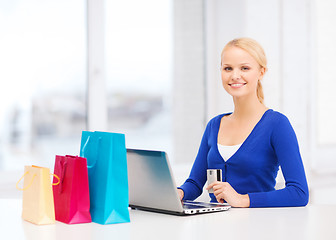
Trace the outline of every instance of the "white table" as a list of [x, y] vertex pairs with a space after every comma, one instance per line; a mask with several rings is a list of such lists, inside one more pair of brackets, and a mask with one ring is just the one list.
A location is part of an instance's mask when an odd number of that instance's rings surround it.
[[336, 205], [309, 205], [303, 208], [272, 208], [250, 209], [237, 209], [233, 208], [226, 212], [214, 213], [191, 216], [177, 216], [148, 212], [137, 210], [130, 210], [131, 222], [122, 224], [102, 225], [93, 223], [69, 225], [56, 221], [56, 224], [41, 226], [34, 225], [21, 219], [21, 200], [17, 199], [0, 199], [0, 239], [68, 240], [77, 239], [81, 240], [94, 239], [100, 240], [103, 239], [123, 240], [134, 239], [175, 239], [191, 240], [200, 239], [204, 240], [213, 239], [264, 239], [299, 240], [316, 239], [321, 240], [336, 239]]

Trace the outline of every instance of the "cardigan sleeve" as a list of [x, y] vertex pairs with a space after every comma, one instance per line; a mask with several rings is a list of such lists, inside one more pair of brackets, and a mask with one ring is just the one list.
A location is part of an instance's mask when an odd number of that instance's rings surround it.
[[274, 127], [271, 137], [271, 143], [280, 166], [285, 180], [285, 187], [282, 189], [266, 192], [249, 193], [250, 201], [250, 207], [287, 207], [304, 206], [308, 204], [309, 194], [305, 172], [300, 153], [297, 139], [294, 131], [287, 117], [281, 114], [277, 122]]
[[209, 137], [211, 129], [211, 120], [207, 125], [207, 126], [203, 135], [197, 155], [188, 178], [184, 183], [184, 184], [177, 188], [184, 190], [184, 196], [182, 200], [194, 200], [199, 196], [201, 195], [203, 191], [203, 187], [206, 181], [207, 157], [209, 149], [208, 142]]

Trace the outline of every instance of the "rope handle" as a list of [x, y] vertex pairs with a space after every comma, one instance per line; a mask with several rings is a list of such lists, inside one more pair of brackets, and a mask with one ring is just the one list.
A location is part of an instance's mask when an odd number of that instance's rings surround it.
[[31, 186], [33, 181], [36, 176], [36, 174], [34, 174], [29, 184], [24, 188], [22, 188], [18, 187], [18, 185], [23, 178], [30, 172], [28, 171], [26, 172], [25, 172], [21, 178], [20, 178], [16, 184], [16, 189], [22, 191], [26, 190], [27, 189]]
[[[87, 163], [87, 168], [89, 169], [94, 168], [97, 162], [97, 160], [99, 157], [99, 153], [98, 148], [101, 146], [102, 142], [102, 137], [98, 137], [97, 141], [96, 150], [95, 148], [96, 152], [97, 152], [95, 158], [96, 156], [95, 162], [91, 165], [88, 164], [90, 163]], [[81, 150], [80, 157], [86, 157], [86, 158], [88, 157], [84, 155], [86, 155], [85, 152], [87, 148], [89, 142], [92, 141], [91, 136], [88, 136], [88, 137], [83, 146]]]
[[[23, 188], [21, 188], [18, 186], [21, 181], [29, 172], [28, 170], [27, 172], [25, 172], [21, 178], [20, 178], [16, 184], [16, 189], [22, 191], [24, 191], [31, 187], [32, 184], [34, 179], [36, 176], [36, 174], [34, 174], [29, 184], [27, 184], [29, 185]], [[57, 183], [52, 183], [52, 185], [58, 185], [60, 183], [60, 179], [57, 175], [49, 173], [51, 174], [49, 175], [53, 175], [58, 181]]]
[[[61, 158], [58, 162], [58, 164], [61, 170], [60, 177], [61, 181], [59, 181], [59, 185], [58, 192], [61, 193], [62, 193], [63, 189], [63, 185], [64, 177], [66, 170], [67, 166], [67, 162], [62, 159]], [[68, 157], [68, 155], [65, 156]]]
[[52, 185], [55, 185], [53, 186], [60, 184], [60, 178], [55, 174], [50, 173], [50, 175], [52, 175], [59, 181], [56, 183], [52, 183]]

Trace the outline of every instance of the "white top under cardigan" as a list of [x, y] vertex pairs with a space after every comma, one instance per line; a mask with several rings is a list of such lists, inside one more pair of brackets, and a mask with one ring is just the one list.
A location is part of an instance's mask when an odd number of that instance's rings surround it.
[[224, 160], [225, 161], [227, 161], [230, 157], [234, 155], [237, 150], [239, 149], [242, 144], [229, 146], [222, 145], [218, 143], [217, 142], [218, 150], [220, 154]]

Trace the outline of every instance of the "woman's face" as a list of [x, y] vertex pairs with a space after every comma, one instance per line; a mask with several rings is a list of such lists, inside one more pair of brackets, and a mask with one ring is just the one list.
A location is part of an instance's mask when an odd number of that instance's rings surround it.
[[230, 47], [224, 51], [222, 58], [221, 74], [223, 87], [231, 96], [235, 98], [257, 96], [256, 89], [257, 89], [258, 79], [261, 80], [265, 72], [265, 69], [260, 67], [260, 66], [257, 62], [249, 53], [242, 49], [237, 47]]

